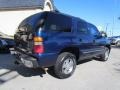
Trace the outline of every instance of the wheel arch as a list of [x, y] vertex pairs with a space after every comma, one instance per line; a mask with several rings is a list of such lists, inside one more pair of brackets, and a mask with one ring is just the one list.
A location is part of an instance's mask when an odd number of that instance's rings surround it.
[[59, 54], [65, 52], [69, 52], [75, 55], [76, 56], [76, 60], [80, 59], [79, 58], [80, 52], [78, 47], [67, 47], [63, 49], [62, 49]]
[[111, 49], [111, 45], [107, 45], [104, 47], [107, 47], [110, 51]]

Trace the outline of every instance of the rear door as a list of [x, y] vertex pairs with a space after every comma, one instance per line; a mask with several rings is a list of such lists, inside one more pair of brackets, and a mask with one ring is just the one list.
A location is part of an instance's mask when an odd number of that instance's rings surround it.
[[89, 34], [87, 26], [87, 23], [81, 20], [77, 21], [77, 22], [76, 26], [77, 25], [76, 29], [77, 27], [76, 37], [76, 41], [80, 51], [80, 61], [82, 59], [86, 59], [90, 57], [91, 57], [91, 52], [93, 47], [92, 42], [93, 44], [93, 40]]
[[46, 19], [44, 31], [46, 32], [48, 36], [46, 41], [44, 42], [45, 44], [46, 52], [59, 53], [60, 51], [61, 50], [66, 47], [70, 46], [71, 42], [71, 38], [72, 34], [71, 30], [72, 28], [72, 18], [68, 16], [58, 13], [49, 13], [48, 17]]

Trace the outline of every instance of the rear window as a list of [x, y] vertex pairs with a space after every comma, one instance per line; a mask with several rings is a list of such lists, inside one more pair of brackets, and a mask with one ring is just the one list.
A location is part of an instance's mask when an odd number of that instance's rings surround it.
[[72, 24], [71, 26], [72, 19], [71, 18], [64, 15], [57, 14], [51, 13], [49, 14], [48, 15], [48, 16], [45, 22], [45, 26], [44, 24], [45, 30], [55, 31], [64, 32], [71, 32], [71, 28]]

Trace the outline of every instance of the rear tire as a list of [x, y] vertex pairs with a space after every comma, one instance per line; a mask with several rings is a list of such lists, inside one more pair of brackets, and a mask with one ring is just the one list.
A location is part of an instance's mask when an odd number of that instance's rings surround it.
[[105, 50], [104, 54], [100, 55], [100, 56], [99, 60], [102, 61], [107, 61], [109, 57], [110, 51], [110, 49], [106, 47], [105, 46]]
[[74, 54], [66, 52], [62, 53], [61, 53], [58, 57], [57, 61], [54, 67], [54, 71], [57, 77], [61, 79], [64, 79], [69, 77], [72, 76], [72, 75], [74, 72], [76, 68], [76, 56]]

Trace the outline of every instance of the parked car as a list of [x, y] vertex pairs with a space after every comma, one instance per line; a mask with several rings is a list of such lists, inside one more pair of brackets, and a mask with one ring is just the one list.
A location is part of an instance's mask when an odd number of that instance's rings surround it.
[[7, 45], [8, 45], [6, 41], [2, 39], [0, 39], [0, 52], [4, 52], [4, 51], [8, 50]]
[[14, 47], [15, 43], [14, 40], [9, 38], [10, 39], [6, 38], [3, 38], [6, 36], [3, 36], [0, 32], [0, 53], [3, 52], [9, 52], [9, 49]]
[[13, 48], [15, 45], [14, 39], [6, 39], [4, 40], [8, 43], [7, 47], [9, 48]]
[[120, 36], [112, 36], [114, 37], [110, 37], [109, 40], [110, 40], [112, 45], [120, 46]]
[[81, 19], [71, 16], [60, 13], [50, 12], [42, 12], [44, 13], [39, 13], [31, 16], [26, 19], [22, 22], [18, 28], [18, 30], [14, 37], [15, 38], [15, 42], [16, 44], [14, 53], [16, 58], [16, 62], [20, 62], [29, 68], [35, 68], [42, 67], [42, 68], [46, 67], [50, 67], [52, 66], [57, 77], [62, 79], [70, 77], [74, 72], [76, 68], [76, 63], [79, 61], [92, 58], [95, 57], [99, 57], [101, 61], [107, 61], [109, 56], [110, 50], [111, 49], [110, 44], [107, 38], [101, 36], [100, 32], [98, 30], [94, 25], [87, 22]]

